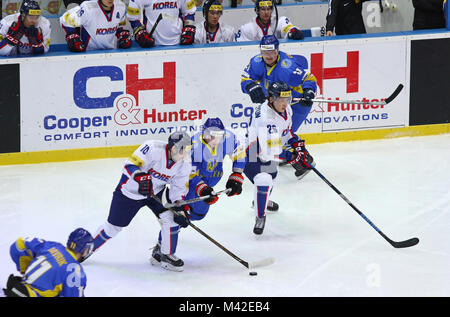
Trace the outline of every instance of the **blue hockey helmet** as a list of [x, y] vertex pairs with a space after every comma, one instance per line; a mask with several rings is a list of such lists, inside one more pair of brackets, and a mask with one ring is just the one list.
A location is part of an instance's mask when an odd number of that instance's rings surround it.
[[92, 253], [93, 247], [94, 246], [93, 239], [92, 235], [86, 230], [82, 228], [78, 228], [72, 232], [69, 236], [67, 243], [67, 248], [74, 251], [82, 254], [87, 250], [88, 250], [87, 254], [88, 254]]
[[290, 102], [292, 98], [292, 94], [291, 89], [285, 82], [279, 81], [277, 82], [273, 82], [269, 85], [268, 89], [268, 93], [269, 97], [272, 97], [274, 102], [277, 98], [290, 98], [289, 102]]
[[279, 48], [279, 42], [277, 38], [273, 35], [267, 35], [263, 36], [260, 42], [260, 49], [261, 51], [278, 50]]
[[41, 14], [41, 9], [38, 2], [33, 0], [23, 0], [19, 10], [20, 14], [25, 16], [26, 15], [40, 16]]
[[203, 132], [203, 137], [216, 136], [223, 136], [225, 133], [225, 128], [223, 123], [220, 118], [216, 117], [218, 118], [208, 118], [203, 125], [202, 134]]
[[183, 131], [176, 131], [171, 134], [168, 139], [168, 149], [170, 150], [173, 146], [177, 146], [178, 151], [185, 150], [189, 150], [192, 145], [191, 137], [185, 132]]

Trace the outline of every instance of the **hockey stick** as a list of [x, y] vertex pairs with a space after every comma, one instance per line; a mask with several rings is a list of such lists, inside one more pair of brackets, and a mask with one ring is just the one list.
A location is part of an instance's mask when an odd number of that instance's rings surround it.
[[[384, 105], [388, 104], [394, 100], [404, 87], [401, 83], [399, 85], [391, 95], [384, 100], [379, 102], [364, 101], [350, 100], [338, 100], [316, 99], [309, 100], [314, 102], [329, 103], [336, 103], [357, 104], [363, 104], [380, 105]], [[306, 99], [302, 98], [293, 98], [293, 101], [303, 101]]]
[[310, 168], [329, 186], [349, 205], [375, 230], [387, 241], [395, 248], [402, 248], [411, 247], [419, 243], [419, 239], [415, 237], [404, 241], [393, 241], [388, 237], [369, 219], [356, 207], [352, 203], [347, 197], [343, 194], [330, 182], [314, 167]]
[[[207, 196], [202, 196], [194, 198], [193, 199], [180, 201], [176, 203], [168, 203], [164, 205], [164, 207], [169, 209], [170, 208], [182, 206], [188, 204], [197, 202], [205, 200], [211, 197], [211, 195], [205, 195]], [[218, 196], [224, 193], [227, 193], [231, 191], [231, 188], [229, 188], [218, 192], [216, 192], [217, 197]]]
[[[234, 259], [240, 263], [244, 266], [249, 269], [252, 269], [257, 267], [266, 266], [272, 264], [276, 260], [272, 257], [267, 258], [257, 261], [252, 262], [248, 262], [243, 260], [227, 249], [211, 237], [196, 226], [191, 222], [189, 222], [189, 226], [191, 227], [217, 246]], [[163, 206], [162, 202], [157, 196], [153, 195], [152, 198], [153, 198]], [[167, 208], [175, 214], [180, 214], [171, 208]]]
[[163, 15], [164, 14], [160, 13], [155, 22], [149, 34], [150, 38], [151, 37], [160, 21], [162, 20], [163, 16]]

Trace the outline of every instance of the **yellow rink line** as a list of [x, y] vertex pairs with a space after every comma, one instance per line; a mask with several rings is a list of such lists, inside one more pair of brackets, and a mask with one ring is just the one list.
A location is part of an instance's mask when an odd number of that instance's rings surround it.
[[[62, 150], [15, 153], [8, 153], [0, 154], [0, 165], [30, 164], [35, 163], [72, 161], [108, 158], [124, 158], [129, 156], [139, 145], [134, 145], [130, 146], [105, 147]], [[423, 136], [450, 133], [450, 124], [434, 124], [432, 125], [411, 126], [407, 127], [369, 130], [359, 130], [355, 131], [302, 134], [301, 136], [305, 139], [307, 144], [315, 144], [335, 142], [355, 141], [364, 140], [385, 139], [402, 137]]]

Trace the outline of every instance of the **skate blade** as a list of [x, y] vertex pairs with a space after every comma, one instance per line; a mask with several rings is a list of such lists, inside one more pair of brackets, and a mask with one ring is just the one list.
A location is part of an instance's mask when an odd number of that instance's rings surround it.
[[162, 268], [163, 268], [170, 271], [178, 272], [182, 272], [184, 268], [182, 267], [177, 267], [167, 263], [162, 263], [164, 262], [160, 263]]

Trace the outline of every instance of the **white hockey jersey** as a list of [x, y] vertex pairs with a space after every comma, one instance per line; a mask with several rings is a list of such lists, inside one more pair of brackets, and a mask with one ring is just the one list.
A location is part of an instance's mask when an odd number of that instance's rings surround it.
[[[14, 22], [18, 21], [20, 13], [9, 15], [2, 19], [0, 23], [0, 55], [7, 56], [21, 54], [32, 54], [32, 48], [29, 44], [28, 37], [24, 34], [20, 40], [21, 44], [18, 48], [16, 45], [11, 45], [6, 42], [5, 37], [9, 29]], [[42, 16], [40, 16], [37, 26], [41, 29], [43, 35], [44, 45], [44, 53], [48, 52], [50, 46], [51, 28], [49, 20]]]
[[250, 122], [247, 137], [248, 137], [249, 151], [256, 151], [256, 153], [250, 153], [249, 157], [254, 156], [251, 154], [256, 154], [263, 162], [274, 161], [284, 161], [279, 156], [283, 150], [283, 145], [287, 144], [288, 140], [294, 137], [294, 135], [291, 129], [292, 125], [292, 108], [288, 105], [285, 112], [281, 114], [269, 107], [267, 100], [266, 102], [256, 107]]
[[235, 32], [232, 26], [220, 23], [218, 29], [213, 33], [207, 32], [205, 26], [205, 22], [196, 24], [195, 44], [213, 43], [234, 42], [235, 40]]
[[170, 185], [169, 197], [172, 202], [183, 199], [187, 193], [188, 189], [189, 176], [192, 168], [191, 164], [189, 160], [181, 160], [177, 162], [169, 162], [168, 156], [167, 143], [160, 141], [151, 140], [144, 143], [134, 152], [130, 158], [125, 161], [124, 165], [122, 178], [119, 185], [123, 194], [131, 199], [139, 200], [148, 198], [138, 193], [138, 184], [135, 180], [130, 178], [132, 173], [127, 169], [127, 165], [131, 164], [139, 167], [140, 171], [151, 173], [153, 188], [153, 192], [156, 194], [163, 190], [166, 184]]
[[115, 0], [111, 13], [106, 13], [101, 6], [98, 1], [85, 1], [79, 6], [77, 6], [65, 12], [60, 18], [60, 22], [67, 33], [70, 33], [74, 31], [73, 29], [77, 27], [81, 27], [81, 37], [86, 46], [86, 50], [113, 49], [117, 48], [117, 44], [118, 40], [116, 36], [116, 32], [120, 26], [124, 26], [126, 22], [126, 6], [121, 0]]
[[155, 45], [178, 45], [180, 42], [180, 38], [184, 24], [183, 19], [188, 15], [194, 15], [196, 10], [195, 0], [173, 0], [169, 1], [165, 0], [130, 0], [127, 11], [127, 15], [129, 22], [141, 20], [141, 15], [143, 15], [143, 19], [142, 23], [146, 28], [149, 34], [160, 13], [162, 15], [162, 19], [157, 26], [152, 36], [155, 41]]
[[[256, 17], [251, 21], [241, 26], [236, 33], [236, 42], [251, 41], [259, 41], [265, 35], [270, 35], [274, 34], [278, 39], [283, 39], [287, 38], [290, 29], [294, 26], [287, 17], [283, 16], [278, 18], [278, 24], [276, 24], [276, 17], [272, 14], [271, 22], [267, 28], [263, 28], [258, 22]], [[274, 33], [275, 25], [276, 29]]]

